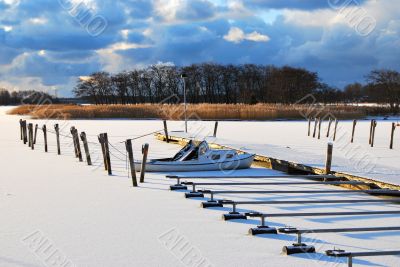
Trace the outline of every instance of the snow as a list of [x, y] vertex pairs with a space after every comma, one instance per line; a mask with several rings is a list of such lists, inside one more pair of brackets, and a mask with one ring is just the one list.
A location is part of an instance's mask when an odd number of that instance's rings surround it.
[[[230, 208], [200, 209], [200, 199], [186, 200], [182, 192], [172, 192], [167, 189], [175, 181], [166, 179], [164, 174], [146, 173], [146, 182], [138, 188], [133, 188], [126, 168], [122, 140], [163, 128], [161, 121], [103, 120], [87, 120], [59, 121], [63, 134], [68, 134], [69, 127], [73, 125], [80, 131], [85, 131], [89, 137], [94, 166], [90, 167], [74, 158], [70, 138], [62, 138], [62, 156], [56, 156], [55, 136], [49, 132], [49, 153], [44, 153], [41, 130], [38, 136], [36, 148], [33, 152], [19, 140], [19, 117], [5, 115], [6, 108], [0, 108], [0, 160], [1, 164], [0, 187], [0, 210], [3, 219], [0, 228], [0, 266], [64, 266], [53, 261], [56, 254], [66, 266], [200, 266], [190, 261], [202, 262], [204, 266], [346, 266], [344, 259], [338, 260], [324, 256], [323, 252], [334, 247], [356, 251], [399, 249], [400, 231], [388, 233], [358, 233], [305, 235], [305, 242], [316, 245], [318, 254], [286, 256], [280, 254], [282, 246], [292, 244], [296, 236], [284, 235], [253, 237], [246, 234], [249, 228], [259, 224], [258, 220], [223, 222], [220, 216]], [[305, 137], [305, 123], [288, 123], [286, 135], [275, 132], [279, 123], [260, 124], [247, 122], [222, 122], [218, 134], [238, 145], [246, 136], [246, 132], [252, 136], [240, 145], [276, 154], [285, 142], [287, 146], [296, 147], [298, 152], [285, 152], [281, 155], [300, 158], [302, 146], [296, 144], [296, 140], [303, 140], [305, 151], [311, 150], [310, 144], [326, 145], [326, 141], [311, 140]], [[398, 226], [399, 216], [384, 216], [296, 218], [276, 218], [266, 222], [272, 226], [294, 226], [304, 228], [382, 226]], [[273, 213], [277, 212], [399, 210], [397, 205], [364, 204], [342, 205], [243, 206], [239, 208]], [[264, 195], [221, 195], [217, 197], [235, 200], [328, 199], [373, 198], [356, 192], [352, 194], [297, 195], [279, 194], [268, 197]], [[120, 152], [112, 148], [113, 176], [108, 176], [102, 168], [96, 136], [102, 132], [108, 132], [111, 142]], [[134, 141], [135, 158], [139, 158], [141, 145], [145, 142], [150, 143], [150, 157], [169, 156], [180, 148], [176, 145], [168, 144], [155, 140], [153, 135]], [[397, 266], [400, 258], [391, 256], [354, 259], [357, 266]], [[251, 169], [235, 172], [235, 174], [277, 174], [280, 172], [264, 169]], [[335, 189], [336, 187], [312, 185], [285, 186], [285, 189]], [[279, 186], [243, 186], [239, 189], [278, 189]], [[222, 190], [228, 189], [239, 190], [237, 186], [213, 186], [206, 188]], [[182, 129], [182, 122], [170, 122], [170, 130]], [[264, 145], [271, 142], [274, 135], [277, 139], [276, 144]], [[46, 121], [48, 128], [52, 129], [53, 121]], [[45, 121], [33, 121], [41, 126]], [[380, 140], [378, 136], [377, 143], [379, 152]], [[202, 123], [211, 131], [208, 123]], [[290, 179], [278, 179], [285, 182]], [[336, 159], [335, 168], [339, 167]], [[295, 140], [290, 136], [298, 136]]]

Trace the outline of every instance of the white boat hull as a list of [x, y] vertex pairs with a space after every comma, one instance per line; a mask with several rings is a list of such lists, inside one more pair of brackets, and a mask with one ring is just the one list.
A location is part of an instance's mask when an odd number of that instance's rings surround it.
[[[255, 155], [247, 154], [243, 154], [238, 157], [228, 161], [205, 161], [199, 162], [198, 160], [186, 161], [160, 161], [154, 160], [146, 162], [146, 172], [181, 172], [204, 171], [231, 170], [244, 169], [249, 168], [253, 162]], [[135, 162], [135, 171], [141, 171], [141, 162]]]

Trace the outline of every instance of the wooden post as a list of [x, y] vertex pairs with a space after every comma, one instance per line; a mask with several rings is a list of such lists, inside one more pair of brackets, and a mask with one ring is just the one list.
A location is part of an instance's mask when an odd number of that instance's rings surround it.
[[216, 120], [214, 128], [214, 132], [213, 137], [216, 137], [217, 135], [218, 126], [219, 122], [217, 121]]
[[107, 163], [105, 151], [104, 136], [104, 134], [100, 134], [98, 138], [99, 141], [101, 145], [101, 148], [103, 157], [104, 167], [106, 171], [107, 169]]
[[20, 124], [20, 140], [23, 140], [23, 121], [21, 118], [19, 122]]
[[80, 162], [83, 162], [83, 159], [81, 149], [79, 138], [78, 130], [75, 127], [74, 132], [74, 136], [72, 136], [76, 139], [75, 140], [77, 155], [78, 157]]
[[374, 120], [371, 120], [370, 126], [369, 141], [369, 145], [371, 145], [372, 141], [372, 134], [373, 128]]
[[352, 132], [351, 143], [355, 142], [354, 141], [355, 127], [356, 129], [357, 120], [353, 120], [353, 125]]
[[321, 127], [322, 121], [320, 117], [319, 119], [318, 134], [318, 139], [322, 138], [321, 137]]
[[163, 120], [164, 130], [165, 135], [166, 139], [166, 142], [169, 143], [169, 138], [168, 134], [167, 121], [165, 120]]
[[75, 127], [73, 126], [70, 128], [70, 132], [72, 136], [74, 151], [75, 157], [78, 158], [77, 146], [76, 142], [75, 131]]
[[313, 134], [313, 138], [317, 137], [316, 136], [316, 132], [318, 121], [317, 117], [316, 119], [315, 117], [314, 129]]
[[34, 124], [30, 123], [28, 125], [28, 146], [31, 147], [33, 146], [33, 125]]
[[25, 145], [28, 141], [27, 130], [27, 123], [25, 119], [23, 122], [23, 139]]
[[57, 151], [58, 155], [61, 155], [60, 143], [59, 130], [59, 124], [55, 124], [54, 128], [55, 128], [56, 135], [57, 145]]
[[332, 142], [328, 142], [327, 154], [325, 168], [325, 172], [326, 174], [330, 174], [331, 172], [332, 160], [333, 148], [333, 144]]
[[128, 154], [130, 167], [131, 172], [131, 176], [133, 185], [133, 187], [137, 187], [138, 185], [136, 176], [136, 172], [135, 167], [133, 154], [132, 143], [131, 139], [127, 139], [125, 145], [126, 145], [126, 149]]
[[336, 135], [337, 131], [338, 121], [336, 118], [335, 121], [334, 134], [333, 141], [337, 140], [336, 139]]
[[34, 138], [33, 143], [34, 144], [36, 144], [37, 137], [38, 125], [37, 123], [35, 126]]
[[83, 131], [80, 135], [81, 139], [83, 143], [84, 148], [87, 161], [87, 163], [89, 166], [92, 165], [89, 149], [89, 147], [87, 141], [86, 133], [84, 132]]
[[43, 131], [44, 138], [44, 142], [45, 152], [48, 152], [47, 136], [47, 129], [46, 125], [43, 125], [42, 129]]
[[310, 116], [308, 119], [308, 136], [312, 135], [311, 134], [311, 122], [312, 118]]
[[374, 142], [376, 129], [377, 123], [375, 119], [373, 122], [372, 132], [371, 147], [374, 147]]
[[332, 122], [332, 118], [330, 117], [329, 116], [329, 120], [328, 127], [326, 137], [329, 137], [330, 133], [331, 126]]
[[146, 170], [146, 165], [148, 153], [149, 147], [149, 143], [148, 145], [147, 143], [143, 145], [142, 150], [143, 157], [141, 166], [140, 183], [144, 183], [144, 179]]
[[396, 127], [396, 123], [392, 123], [391, 136], [390, 145], [390, 149], [393, 149], [394, 135]]
[[103, 135], [104, 139], [104, 143], [105, 153], [107, 165], [107, 170], [109, 175], [112, 175], [111, 161], [110, 157], [110, 153], [108, 141], [108, 137], [107, 133], [104, 133]]

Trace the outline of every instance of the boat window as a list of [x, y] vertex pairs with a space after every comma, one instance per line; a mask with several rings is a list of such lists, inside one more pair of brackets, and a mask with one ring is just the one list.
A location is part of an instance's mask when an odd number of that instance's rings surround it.
[[233, 158], [233, 154], [228, 154], [227, 153], [226, 158], [229, 159]]
[[220, 159], [220, 155], [219, 154], [215, 154], [211, 156], [212, 158], [212, 160], [216, 160]]

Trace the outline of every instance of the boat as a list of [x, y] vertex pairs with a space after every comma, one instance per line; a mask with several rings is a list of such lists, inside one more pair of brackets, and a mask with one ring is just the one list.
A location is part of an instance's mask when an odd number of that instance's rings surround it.
[[[197, 145], [192, 140], [172, 158], [158, 159], [150, 160], [146, 162], [146, 172], [180, 172], [203, 171], [231, 170], [244, 169], [249, 168], [252, 164], [256, 154], [241, 153], [240, 155], [237, 151], [230, 149], [211, 149], [205, 140]], [[135, 171], [141, 171], [141, 162], [135, 162]]]

